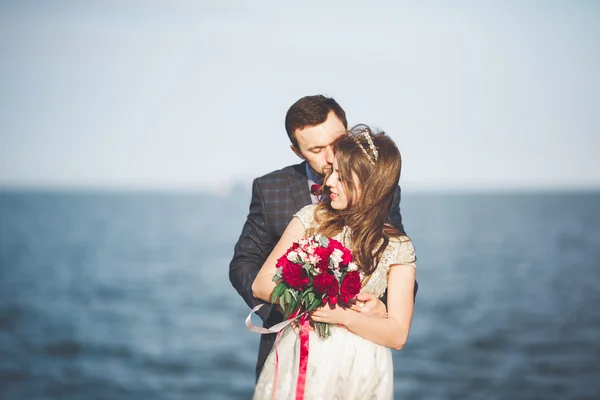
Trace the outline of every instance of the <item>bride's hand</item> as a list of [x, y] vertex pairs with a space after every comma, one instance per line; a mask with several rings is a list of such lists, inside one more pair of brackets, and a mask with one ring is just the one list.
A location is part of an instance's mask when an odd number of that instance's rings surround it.
[[321, 322], [325, 323], [343, 325], [347, 325], [349, 320], [352, 316], [353, 312], [348, 308], [344, 308], [337, 304], [334, 306], [327, 304], [309, 313], [312, 320], [316, 322]]
[[387, 310], [385, 304], [374, 295], [370, 293], [362, 292], [357, 295], [356, 300], [352, 301], [351, 309], [366, 315], [376, 317], [385, 318], [387, 314]]

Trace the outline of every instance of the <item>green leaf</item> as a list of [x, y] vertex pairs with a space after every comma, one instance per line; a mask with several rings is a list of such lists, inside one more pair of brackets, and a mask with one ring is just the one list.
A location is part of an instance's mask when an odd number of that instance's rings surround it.
[[303, 267], [308, 273], [312, 268], [312, 266], [308, 263], [305, 263], [304, 262]]
[[272, 294], [271, 298], [271, 302], [274, 303], [282, 294], [286, 287], [285, 283], [284, 282], [280, 282], [275, 288]]
[[309, 300], [309, 303], [307, 308], [309, 312], [315, 309], [321, 305], [321, 300], [320, 298], [316, 296], [312, 296]]
[[319, 307], [322, 303], [322, 298], [318, 297], [315, 297], [311, 303], [310, 310], [315, 309]]
[[272, 294], [272, 298], [277, 298], [281, 295], [282, 289], [282, 283], [278, 283], [280, 284], [276, 285], [275, 289], [274, 289]]
[[298, 303], [296, 300], [292, 299], [288, 312], [286, 316], [286, 318], [290, 318], [289, 317], [298, 307]]
[[318, 241], [321, 246], [327, 248], [329, 244], [329, 239], [326, 237], [322, 235], [320, 235]]
[[283, 281], [279, 284], [279, 288], [278, 295], [280, 297], [288, 287], [287, 284], [286, 285]]
[[287, 310], [286, 305], [286, 301], [285, 296], [284, 294], [279, 297], [279, 302], [281, 307], [284, 312]]

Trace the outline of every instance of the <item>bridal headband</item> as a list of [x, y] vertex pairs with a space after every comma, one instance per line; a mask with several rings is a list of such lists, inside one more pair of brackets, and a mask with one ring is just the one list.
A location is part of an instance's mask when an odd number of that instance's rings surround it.
[[[355, 142], [357, 144], [368, 159], [371, 165], [374, 166], [376, 161], [378, 160], [378, 152], [374, 144], [369, 131], [368, 128], [365, 130], [363, 130], [358, 133], [351, 136]], [[372, 153], [372, 157], [367, 150], [363, 145], [360, 140], [361, 137], [364, 137], [366, 140]]]

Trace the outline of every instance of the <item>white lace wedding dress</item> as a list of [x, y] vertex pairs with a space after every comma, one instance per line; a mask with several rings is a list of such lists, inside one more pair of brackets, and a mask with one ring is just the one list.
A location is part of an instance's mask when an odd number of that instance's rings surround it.
[[[331, 334], [327, 339], [320, 338], [316, 332], [309, 331], [309, 354], [304, 396], [305, 400], [340, 399], [393, 399], [393, 367], [391, 350], [362, 338], [342, 327], [330, 326]], [[299, 364], [299, 355], [300, 339], [292, 328], [288, 326], [282, 331], [277, 348], [278, 356], [278, 364], [276, 368], [275, 346], [271, 351], [263, 368], [256, 387], [253, 400], [272, 399], [275, 388], [275, 399], [295, 399]], [[390, 264], [415, 265], [415, 255], [413, 245], [407, 237], [400, 239], [391, 239], [376, 269], [363, 288], [363, 292], [368, 292], [380, 297], [387, 287], [387, 275]], [[296, 215], [307, 229], [314, 226], [314, 205], [308, 205], [299, 211]], [[335, 239], [348, 246], [349, 229], [345, 228]], [[274, 387], [277, 367], [277, 388]]]

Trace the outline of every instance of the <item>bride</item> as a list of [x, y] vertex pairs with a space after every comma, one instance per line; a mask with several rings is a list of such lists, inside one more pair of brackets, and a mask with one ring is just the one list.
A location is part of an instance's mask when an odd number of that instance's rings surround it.
[[[366, 125], [358, 125], [334, 143], [335, 158], [333, 168], [325, 179], [324, 194], [326, 201], [302, 208], [294, 217], [258, 274], [252, 286], [254, 296], [268, 302], [276, 285], [273, 279], [276, 269], [276, 261], [296, 240], [317, 233], [336, 239], [351, 250], [362, 277], [362, 291], [381, 297], [387, 289], [387, 314], [385, 318], [366, 315], [355, 311], [348, 305], [324, 306], [310, 313], [312, 321], [331, 323], [331, 336], [323, 339], [314, 331], [309, 331], [309, 351], [304, 390], [304, 399], [393, 399], [393, 369], [391, 349], [401, 350], [407, 341], [413, 314], [413, 294], [416, 270], [414, 248], [409, 238], [399, 232], [386, 220], [401, 168], [401, 156], [394, 142], [385, 134], [373, 134]], [[300, 341], [296, 329], [289, 326], [282, 331], [278, 342], [269, 355], [255, 388], [254, 399], [296, 399]]]

